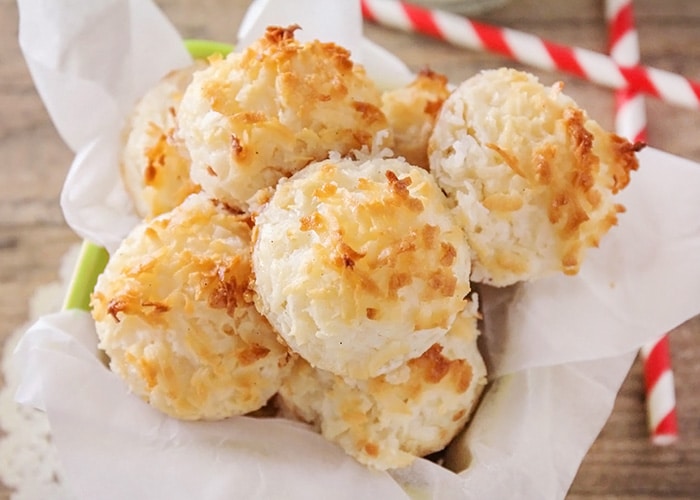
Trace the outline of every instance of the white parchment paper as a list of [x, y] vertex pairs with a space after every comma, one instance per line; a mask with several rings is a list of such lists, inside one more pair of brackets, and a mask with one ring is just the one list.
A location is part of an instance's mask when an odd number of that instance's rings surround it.
[[[36, 87], [60, 135], [76, 154], [61, 196], [61, 203], [66, 221], [82, 236], [111, 249], [116, 248], [123, 237], [138, 220], [129, 209], [128, 197], [119, 177], [118, 160], [121, 130], [129, 111], [139, 97], [170, 70], [188, 65], [191, 61], [178, 33], [151, 1], [131, 0], [19, 0], [19, 43]], [[111, 227], [111, 231], [104, 231], [106, 221]]]
[[[555, 277], [504, 291], [481, 290], [486, 317], [483, 343], [492, 383], [468, 430], [449, 448], [448, 459], [463, 471], [458, 475], [421, 458], [408, 468], [388, 473], [371, 472], [303, 426], [284, 421], [237, 418], [218, 423], [185, 423], [165, 417], [128, 393], [120, 380], [105, 368], [96, 352], [94, 326], [86, 313], [66, 312], [42, 318], [25, 336], [16, 354], [26, 368], [18, 400], [46, 410], [69, 481], [78, 498], [167, 498], [171, 499], [276, 498], [405, 498], [458, 499], [495, 498], [552, 499], [563, 498], [584, 456], [607, 419], [618, 390], [639, 346], [700, 312], [700, 165], [648, 148], [640, 154], [641, 167], [619, 200], [629, 209], [575, 277]], [[67, 221], [80, 235], [114, 249], [136, 221], [119, 178], [117, 160], [121, 124], [139, 95], [169, 70], [190, 63], [176, 31], [149, 0], [20, 0], [20, 43], [37, 86], [60, 134], [77, 153], [63, 191], [62, 204]], [[240, 32], [245, 42], [256, 37], [269, 22], [303, 25], [305, 36], [314, 36], [314, 29], [345, 44], [368, 67], [372, 77], [388, 86], [406, 83], [411, 73], [390, 54], [361, 38], [360, 10], [354, 0], [336, 2], [304, 0], [304, 8], [290, 9], [286, 0], [259, 0], [253, 4]]]

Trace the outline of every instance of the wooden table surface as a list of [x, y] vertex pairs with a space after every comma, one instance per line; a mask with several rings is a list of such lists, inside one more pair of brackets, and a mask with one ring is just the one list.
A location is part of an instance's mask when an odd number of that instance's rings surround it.
[[[14, 0], [0, 0], [0, 233], [0, 343], [27, 318], [27, 300], [38, 285], [56, 279], [59, 259], [78, 239], [64, 224], [57, 199], [72, 155], [59, 139], [34, 89], [17, 45], [17, 9]], [[569, 499], [616, 498], [700, 498], [700, 316], [671, 332], [671, 346], [676, 377], [680, 441], [672, 447], [650, 446], [646, 433], [641, 366], [637, 361], [624, 384], [611, 417], [583, 463], [569, 493]], [[700, 2], [696, 0], [639, 0], [635, 2], [643, 62], [700, 80]], [[477, 17], [488, 22], [527, 31], [559, 42], [605, 52], [606, 34], [603, 0], [512, 0], [505, 6]], [[438, 41], [368, 25], [365, 34], [403, 58], [415, 71], [428, 65], [458, 82], [481, 69], [506, 65], [524, 67], [497, 56], [450, 47]], [[159, 4], [184, 36], [232, 41], [247, 2], [240, 0], [159, 0]], [[656, 147], [700, 162], [700, 111], [684, 110], [652, 99], [648, 100], [649, 142]], [[613, 99], [610, 91], [564, 75], [533, 70], [546, 84], [562, 79], [568, 92], [602, 124], [612, 129]], [[0, 484], [0, 499], [9, 497], [9, 490]]]

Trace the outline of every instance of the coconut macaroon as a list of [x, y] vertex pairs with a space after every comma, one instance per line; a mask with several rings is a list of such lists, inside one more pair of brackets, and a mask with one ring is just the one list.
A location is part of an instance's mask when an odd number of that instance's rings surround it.
[[268, 202], [255, 217], [253, 264], [258, 307], [290, 347], [315, 367], [359, 379], [380, 375], [421, 354], [446, 334], [457, 314], [465, 307], [464, 298], [470, 290], [470, 256], [465, 237], [450, 213], [443, 194], [429, 173], [400, 159], [374, 158], [363, 160], [335, 158], [312, 164], [288, 179], [281, 181]]
[[112, 257], [96, 285], [91, 302], [101, 347], [108, 355], [111, 368], [127, 382], [130, 390], [169, 415], [183, 419], [219, 419], [252, 411], [262, 407], [276, 391], [288, 369], [288, 353], [267, 321], [254, 308], [248, 287], [250, 278], [250, 228], [246, 221], [202, 194], [194, 194], [173, 210], [135, 228]]
[[207, 192], [233, 206], [245, 209], [247, 200], [259, 189], [275, 185], [280, 178], [288, 176], [313, 161], [327, 158], [329, 150], [343, 153], [372, 146], [377, 133], [387, 129], [387, 121], [380, 109], [381, 101], [380, 92], [361, 67], [353, 63], [347, 50], [332, 43], [311, 42], [302, 44], [294, 38], [295, 25], [288, 28], [270, 27], [262, 38], [240, 53], [232, 53], [224, 59], [212, 60], [209, 68], [196, 74], [180, 105], [180, 132], [192, 157], [192, 177]]
[[402, 156], [410, 163], [429, 170], [429, 163], [427, 151], [428, 141], [441, 106], [450, 93], [447, 77], [429, 70], [424, 70], [419, 73], [414, 81], [407, 86], [386, 91], [382, 95], [382, 111], [386, 116], [394, 138], [393, 152], [398, 156]]
[[587, 248], [597, 246], [602, 236], [614, 225], [623, 207], [615, 202], [613, 196], [628, 184], [631, 171], [639, 167], [635, 154], [641, 147], [604, 130], [562, 92], [562, 84], [545, 87], [532, 75], [509, 68], [482, 72], [461, 84], [444, 103], [429, 142], [429, 154], [431, 171], [454, 205], [456, 213], [467, 234], [473, 255], [473, 280], [499, 286], [538, 278], [560, 270], [570, 275], [578, 272]]
[[420, 357], [410, 360], [388, 374], [362, 381], [344, 378], [326, 371], [313, 368], [302, 359], [295, 360], [291, 373], [284, 381], [278, 395], [283, 413], [311, 424], [327, 439], [338, 444], [348, 453], [362, 463], [381, 470], [408, 466], [414, 459], [443, 449], [466, 424], [486, 382], [486, 369], [476, 344], [478, 334], [476, 317], [472, 308], [460, 314], [447, 334]]
[[189, 195], [200, 190], [199, 186], [190, 179], [190, 161], [188, 153], [175, 133], [177, 125], [177, 110], [185, 89], [190, 82], [194, 71], [204, 68], [207, 64], [200, 61], [188, 67], [172, 71], [144, 95], [136, 105], [129, 119], [125, 132], [125, 141], [121, 154], [120, 165], [123, 182], [134, 204], [136, 212], [143, 218], [151, 218], [168, 211], [181, 203]]

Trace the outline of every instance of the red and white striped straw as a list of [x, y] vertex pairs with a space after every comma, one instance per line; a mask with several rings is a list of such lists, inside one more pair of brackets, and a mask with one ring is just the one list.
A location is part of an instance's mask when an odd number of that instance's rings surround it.
[[616, 89], [631, 87], [642, 93], [650, 95], [672, 104], [695, 109], [700, 108], [700, 83], [668, 71], [637, 65], [623, 68], [609, 56], [590, 50], [557, 44], [527, 33], [477, 22], [461, 16], [439, 10], [422, 8], [400, 0], [361, 0], [362, 14], [366, 19], [391, 28], [428, 35], [463, 48], [497, 53], [526, 64], [543, 69], [562, 71], [601, 85]]
[[[670, 355], [668, 335], [663, 335], [658, 340], [643, 347], [641, 351], [643, 366], [646, 402], [647, 422], [652, 443], [659, 445], [667, 445], [675, 442], [678, 437], [674, 380]], [[632, 0], [606, 0], [606, 15], [609, 25], [610, 56], [622, 67], [631, 67], [640, 65], [639, 39], [635, 24]], [[647, 140], [647, 125], [644, 99], [634, 86], [616, 90], [616, 108], [615, 125], [617, 133], [634, 142]]]
[[659, 445], [668, 445], [677, 441], [678, 433], [676, 410], [675, 388], [673, 373], [671, 368], [668, 335], [664, 335], [657, 342], [646, 345], [640, 350], [644, 367], [644, 378], [646, 397], [647, 421], [652, 443]]
[[[606, 0], [606, 17], [608, 21], [610, 54], [613, 60], [622, 67], [633, 67], [640, 64], [640, 54], [638, 33], [635, 26], [632, 0]], [[629, 87], [616, 90], [615, 129], [618, 134], [633, 142], [641, 141], [646, 143], [647, 137], [647, 123], [644, 99], [643, 95], [633, 87]]]

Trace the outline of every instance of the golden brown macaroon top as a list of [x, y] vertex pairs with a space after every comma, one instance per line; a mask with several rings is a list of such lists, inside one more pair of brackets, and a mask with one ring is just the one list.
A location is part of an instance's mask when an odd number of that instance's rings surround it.
[[[434, 190], [434, 186], [417, 177], [387, 169], [382, 180], [359, 177], [356, 184], [357, 196], [339, 195], [336, 181], [340, 167], [331, 162], [326, 162], [312, 190], [307, 184], [316, 199], [322, 200], [323, 207], [299, 218], [299, 230], [315, 232], [318, 243], [314, 244], [324, 265], [334, 269], [342, 276], [343, 287], [356, 299], [337, 304], [343, 318], [352, 318], [357, 304], [366, 304], [365, 313], [368, 318], [377, 320], [383, 317], [383, 304], [400, 302], [400, 292], [417, 280], [425, 283], [418, 299], [425, 301], [454, 297], [458, 288], [466, 293], [470, 290], [467, 283], [460, 283], [452, 268], [458, 253], [453, 243], [455, 227], [446, 230], [429, 223], [414, 224], [425, 210], [424, 199], [441, 202], [440, 193]], [[453, 313], [446, 309], [443, 314], [417, 315], [415, 329], [446, 327]], [[283, 185], [280, 189], [287, 190], [293, 186]]]
[[[597, 247], [601, 237], [613, 226], [617, 224], [617, 213], [624, 212], [622, 204], [614, 204], [614, 208], [603, 219], [596, 221], [597, 229], [590, 228], [590, 214], [601, 208], [603, 201], [601, 189], [616, 194], [629, 184], [630, 172], [638, 168], [637, 152], [644, 146], [640, 143], [633, 144], [621, 137], [614, 134], [599, 133], [597, 140], [608, 144], [600, 144], [594, 150], [594, 136], [587, 128], [593, 126], [580, 109], [572, 107], [564, 111], [562, 122], [566, 143], [563, 147], [552, 143], [545, 144], [533, 150], [531, 162], [521, 162], [494, 144], [488, 142], [485, 146], [496, 151], [516, 174], [527, 179], [531, 185], [543, 187], [542, 193], [546, 200], [548, 219], [554, 227], [562, 247], [561, 254], [562, 270], [567, 274], [576, 274], [582, 262], [582, 247]], [[517, 195], [501, 195], [495, 194], [484, 199], [484, 205], [491, 210], [505, 212], [519, 209], [523, 202]], [[612, 170], [608, 175], [601, 175], [601, 152], [606, 155], [605, 160]], [[561, 169], [560, 164], [573, 165], [572, 169]], [[585, 223], [589, 223], [587, 227], [581, 227]]]
[[613, 197], [630, 182], [630, 172], [638, 168], [636, 154], [644, 145], [631, 143], [613, 133], [605, 131], [570, 98], [564, 94], [562, 84], [545, 87], [531, 74], [510, 69], [502, 68], [482, 72], [462, 83], [444, 103], [430, 139], [429, 150], [432, 172], [450, 198], [470, 240], [474, 261], [473, 280], [502, 286], [525, 280], [536, 279], [558, 271], [573, 275], [579, 271], [587, 248], [598, 246], [600, 240], [617, 221], [617, 215], [625, 209]]
[[428, 69], [423, 69], [409, 85], [399, 88], [386, 91], [382, 95], [382, 111], [386, 116], [394, 136], [394, 153], [398, 156], [402, 156], [412, 164], [429, 170], [429, 162], [427, 150], [429, 137], [441, 106], [450, 93], [447, 77]]
[[190, 179], [190, 161], [189, 154], [176, 133], [177, 125], [177, 110], [184, 91], [191, 80], [194, 72], [205, 67], [206, 63], [200, 61], [188, 67], [172, 71], [142, 97], [133, 110], [123, 134], [124, 140], [120, 161], [120, 172], [126, 188], [133, 202], [138, 215], [145, 218], [151, 218], [168, 211], [178, 205], [191, 194], [199, 191], [200, 187]]
[[249, 221], [244, 216], [232, 213], [221, 203], [200, 194], [190, 197], [173, 210], [136, 227], [111, 258], [91, 297], [91, 307], [102, 349], [110, 358], [110, 368], [124, 378], [130, 390], [169, 415], [185, 419], [218, 419], [257, 410], [276, 392], [289, 359], [286, 348], [277, 341], [277, 335], [267, 320], [256, 311], [249, 285], [251, 273]]
[[182, 117], [180, 131], [192, 155], [194, 177], [208, 193], [231, 204], [246, 209], [248, 200], [260, 189], [272, 186], [281, 178], [289, 176], [311, 162], [327, 158], [330, 151], [347, 154], [354, 150], [373, 148], [377, 140], [383, 146], [389, 146], [391, 141], [386, 118], [380, 109], [381, 99], [379, 90], [367, 76], [363, 67], [353, 62], [348, 50], [333, 43], [315, 41], [302, 43], [293, 36], [298, 26], [268, 28], [264, 36], [239, 53], [213, 59], [209, 69], [198, 74], [185, 94], [180, 110]]
[[261, 303], [259, 307], [293, 349], [314, 365], [342, 375], [364, 378], [382, 373], [403, 361], [421, 354], [445, 333], [464, 306], [464, 297], [469, 291], [469, 249], [463, 232], [451, 216], [445, 197], [429, 173], [400, 159], [375, 158], [360, 160], [338, 158], [312, 164], [277, 186], [275, 192], [255, 217], [256, 225], [253, 233], [255, 285]]

